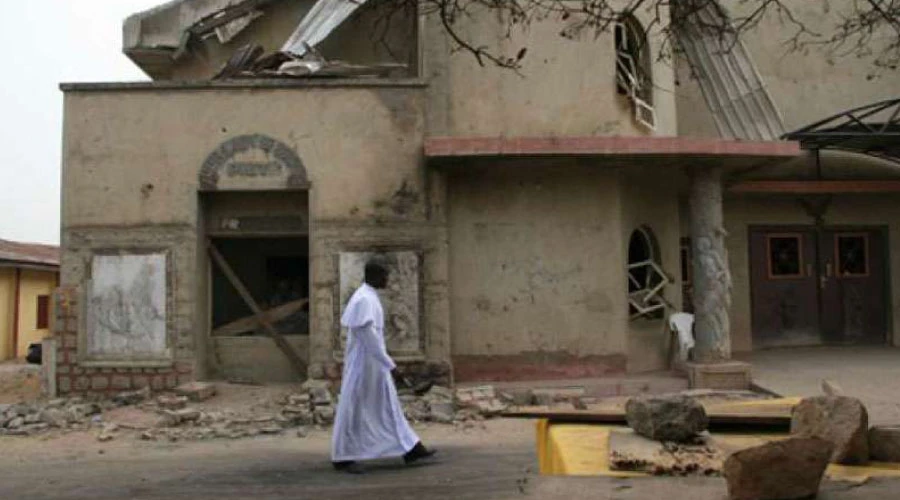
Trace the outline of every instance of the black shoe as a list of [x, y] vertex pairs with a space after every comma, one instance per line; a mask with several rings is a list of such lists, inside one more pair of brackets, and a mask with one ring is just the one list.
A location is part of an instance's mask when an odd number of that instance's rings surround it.
[[424, 447], [421, 442], [418, 442], [412, 449], [403, 456], [404, 461], [407, 465], [423, 459], [426, 459], [435, 455], [437, 451], [433, 450], [434, 449], [430, 450]]
[[343, 461], [341, 462], [332, 462], [333, 466], [337, 471], [344, 472], [352, 474], [361, 474], [365, 472], [364, 468], [358, 463], [354, 461]]

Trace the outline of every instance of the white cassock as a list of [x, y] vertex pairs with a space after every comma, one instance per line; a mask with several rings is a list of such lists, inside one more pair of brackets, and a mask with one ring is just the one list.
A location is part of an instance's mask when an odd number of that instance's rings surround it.
[[352, 296], [341, 319], [341, 324], [349, 329], [346, 348], [340, 396], [333, 432], [332, 447], [332, 460], [337, 462], [399, 457], [411, 450], [420, 441], [406, 419], [390, 372], [396, 365], [387, 353], [384, 338], [384, 312], [375, 289], [364, 283]]

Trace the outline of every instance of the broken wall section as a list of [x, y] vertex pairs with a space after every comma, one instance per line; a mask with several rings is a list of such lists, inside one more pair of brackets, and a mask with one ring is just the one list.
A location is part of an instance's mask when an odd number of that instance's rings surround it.
[[[251, 12], [227, 34], [225, 41], [212, 29], [201, 35], [193, 35], [184, 43], [185, 33], [210, 22], [211, 18], [201, 16], [207, 12], [190, 11], [197, 16], [185, 21], [177, 13], [189, 7], [179, 2], [132, 16], [125, 24], [125, 52], [155, 80], [207, 80], [213, 77], [239, 48], [249, 44], [261, 45], [266, 55], [279, 51], [316, 0], [284, 1], [245, 1], [220, 2], [219, 11], [208, 7], [209, 17], [243, 9]], [[414, 11], [407, 9], [398, 10], [394, 2], [370, 2], [363, 6], [333, 32], [317, 48], [327, 60], [339, 60], [358, 65], [372, 65], [390, 63], [406, 65], [406, 70], [398, 72], [401, 76], [414, 77], [419, 74], [418, 31], [418, 17]], [[251, 9], [253, 3], [260, 5]]]

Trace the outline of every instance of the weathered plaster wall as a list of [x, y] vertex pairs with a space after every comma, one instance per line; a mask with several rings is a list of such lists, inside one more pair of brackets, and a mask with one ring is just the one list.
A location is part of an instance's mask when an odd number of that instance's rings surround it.
[[[522, 47], [528, 48], [519, 74], [510, 70], [497, 68], [487, 61], [483, 68], [469, 52], [457, 51], [434, 15], [426, 19], [423, 75], [428, 81], [428, 135], [544, 136], [676, 135], [674, 80], [672, 67], [655, 59], [660, 47], [660, 37], [650, 37], [654, 89], [653, 98], [659, 125], [655, 133], [641, 127], [634, 121], [630, 101], [616, 93], [614, 36], [611, 31], [595, 37], [592, 33], [585, 33], [579, 40], [568, 40], [559, 35], [567, 23], [554, 18], [533, 23], [527, 31], [515, 30], [507, 40], [505, 25], [494, 13], [484, 13], [469, 19], [460, 19], [457, 24], [461, 34], [473, 41], [514, 57]], [[637, 14], [645, 26], [650, 23], [647, 13], [640, 9]]]
[[[813, 221], [796, 201], [789, 199], [766, 199], [742, 197], [729, 197], [725, 203], [725, 222], [728, 233], [727, 242], [733, 280], [733, 301], [731, 313], [732, 349], [736, 352], [752, 350], [750, 295], [749, 225], [813, 225]], [[893, 345], [900, 345], [900, 300], [897, 293], [900, 288], [900, 246], [892, 244], [900, 239], [900, 204], [890, 196], [837, 196], [824, 218], [825, 225], [883, 226], [888, 228], [889, 258], [887, 266], [891, 274], [887, 283], [890, 289], [889, 326], [893, 333]]]
[[176, 325], [172, 334], [176, 360], [201, 360], [191, 373], [201, 373], [208, 352], [206, 270], [209, 264], [198, 238], [203, 222], [199, 207], [198, 174], [208, 155], [227, 139], [244, 134], [263, 134], [282, 142], [299, 155], [310, 181], [309, 204], [311, 233], [311, 375], [340, 374], [333, 353], [337, 284], [336, 256], [339, 251], [401, 246], [420, 250], [424, 256], [424, 274], [426, 358], [447, 359], [446, 243], [440, 219], [429, 216], [432, 197], [421, 160], [424, 97], [421, 88], [410, 84], [370, 86], [302, 83], [288, 88], [251, 88], [159, 86], [128, 90], [70, 90], [66, 93], [63, 165], [63, 285], [81, 285], [91, 253], [99, 249], [161, 247], [171, 250], [176, 280], [172, 286]]
[[[664, 166], [626, 168], [622, 173], [622, 198], [623, 202], [621, 242], [626, 263], [631, 233], [642, 225], [651, 229], [659, 247], [661, 265], [674, 282], [665, 288], [664, 296], [673, 305], [681, 304], [680, 257], [680, 238], [678, 192], [677, 187], [681, 179], [675, 169], [666, 171]], [[628, 351], [628, 371], [635, 372], [667, 369], [669, 341], [666, 318], [656, 319], [636, 319], [627, 323]], [[627, 294], [627, 282], [623, 282], [620, 293]]]
[[37, 329], [37, 297], [41, 295], [50, 296], [55, 288], [57, 279], [54, 271], [21, 270], [19, 325], [18, 353], [21, 358], [26, 355], [29, 344], [38, 343], [51, 332], [51, 328]]
[[[386, 18], [385, 5], [376, 2], [363, 7], [336, 30], [317, 48], [329, 60], [340, 60], [355, 64], [400, 63], [409, 65], [408, 76], [417, 75], [418, 53], [416, 42], [417, 17], [403, 12], [395, 14], [391, 19], [389, 31], [383, 33], [387, 26], [383, 22]], [[216, 37], [191, 43], [188, 54], [175, 64], [168, 79], [177, 80], [198, 80], [209, 79], [223, 66], [237, 49], [251, 43], [261, 45], [267, 55], [280, 50], [304, 16], [315, 2], [311, 0], [274, 2], [265, 9], [265, 15], [257, 19], [227, 44], [221, 44]]]
[[452, 347], [456, 378], [544, 378], [594, 376], [623, 370], [627, 345], [624, 333], [627, 310], [623, 288], [626, 279], [622, 263], [619, 183], [616, 172], [563, 159], [537, 162], [490, 161], [448, 168]]
[[[867, 78], [876, 70], [870, 57], [859, 58], [855, 55], [837, 57], [815, 48], [799, 53], [788, 53], [786, 43], [793, 34], [790, 23], [773, 12], [767, 16], [759, 26], [745, 34], [743, 39], [776, 105], [782, 114], [787, 131], [794, 130], [844, 110], [897, 96], [900, 92], [900, 80], [894, 72], [888, 70], [880, 77], [872, 79]], [[716, 137], [718, 133], [696, 82], [691, 79], [686, 62], [679, 61], [677, 96], [678, 126], [680, 135]], [[834, 26], [841, 21], [841, 12], [852, 7], [852, 2], [786, 0], [785, 2], [812, 31], [821, 33], [825, 39], [834, 33]], [[736, 15], [758, 6], [756, 2], [742, 2], [738, 0], [721, 0], [722, 4]]]
[[15, 269], [11, 268], [0, 268], [0, 360], [10, 359], [13, 355], [13, 332], [15, 281]]

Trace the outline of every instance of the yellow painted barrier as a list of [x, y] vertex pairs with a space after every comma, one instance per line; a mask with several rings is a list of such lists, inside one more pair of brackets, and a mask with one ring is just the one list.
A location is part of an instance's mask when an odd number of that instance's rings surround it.
[[[603, 425], [554, 423], [545, 419], [537, 421], [537, 448], [540, 474], [545, 475], [628, 477], [647, 476], [643, 473], [611, 470], [609, 466], [609, 435], [611, 431], [625, 427]], [[825, 475], [831, 480], [861, 483], [873, 477], [900, 477], [900, 464], [873, 462], [865, 466], [829, 465]], [[763, 443], [770, 440], [787, 438], [788, 434], [777, 434], [741, 435], [716, 433], [712, 436], [730, 448], [737, 449]]]

